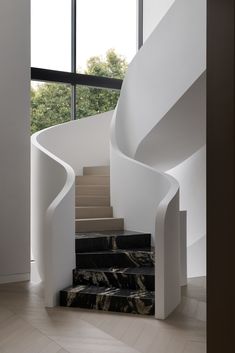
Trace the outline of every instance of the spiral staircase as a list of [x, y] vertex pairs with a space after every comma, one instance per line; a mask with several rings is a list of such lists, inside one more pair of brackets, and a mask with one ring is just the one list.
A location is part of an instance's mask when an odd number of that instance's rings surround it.
[[[38, 265], [39, 272], [45, 284], [45, 306], [53, 306], [58, 303], [60, 290], [60, 301], [62, 305], [147, 314], [154, 314], [157, 319], [164, 319], [173, 311], [180, 302], [180, 287], [186, 281], [182, 279], [182, 240], [181, 213], [179, 206], [179, 183], [166, 171], [183, 162], [203, 146], [205, 142], [196, 132], [204, 130], [203, 120], [194, 114], [193, 109], [203, 106], [203, 89], [205, 85], [206, 55], [206, 0], [176, 0], [131, 62], [123, 84], [119, 101], [115, 111], [49, 128], [33, 135], [32, 140], [32, 239], [34, 255]], [[93, 221], [81, 218], [78, 210], [76, 224], [79, 234], [74, 242], [75, 216], [74, 212], [75, 198], [75, 189], [82, 190], [80, 186], [76, 186], [76, 180], [82, 180], [83, 167], [92, 166], [110, 165], [110, 198], [113, 212], [107, 218], [119, 219], [118, 230], [112, 232], [107, 220], [103, 223], [93, 216]], [[95, 207], [99, 197], [93, 198], [92, 204], [88, 205], [89, 195], [79, 195], [77, 207]], [[99, 199], [103, 207], [111, 207], [105, 195]], [[120, 230], [123, 224], [122, 218], [126, 229], [132, 231], [126, 233]]]

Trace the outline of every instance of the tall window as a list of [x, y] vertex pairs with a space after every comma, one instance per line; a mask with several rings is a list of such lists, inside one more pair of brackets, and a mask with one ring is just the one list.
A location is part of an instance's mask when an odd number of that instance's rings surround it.
[[71, 11], [70, 0], [31, 0], [31, 66], [34, 67], [54, 70], [67, 71], [71, 71]]
[[129, 63], [135, 54], [137, 47], [137, 11], [139, 0], [31, 0], [31, 64], [32, 68], [31, 99], [31, 132], [33, 133], [44, 128], [73, 119], [81, 118], [111, 110], [116, 106], [122, 82]]
[[[77, 62], [77, 72], [85, 73], [87, 69], [87, 63], [91, 57], [96, 57], [101, 59], [106, 57], [107, 52], [111, 49], [125, 60], [128, 64], [136, 53], [136, 8], [137, 4], [135, 0], [77, 0]], [[122, 78], [118, 71], [114, 72], [105, 70], [100, 70], [98, 75], [118, 78]]]

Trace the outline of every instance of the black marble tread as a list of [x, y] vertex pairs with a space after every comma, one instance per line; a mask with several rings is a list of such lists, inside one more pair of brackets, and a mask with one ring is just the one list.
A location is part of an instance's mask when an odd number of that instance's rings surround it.
[[92, 286], [80, 285], [75, 287], [70, 287], [60, 292], [60, 305], [70, 307], [76, 307], [99, 310], [119, 312], [136, 314], [147, 315], [154, 315], [154, 305], [155, 293], [148, 291], [140, 291], [125, 289]]
[[126, 250], [120, 249], [103, 251], [91, 252], [86, 252], [76, 253], [76, 268], [93, 268], [122, 267], [120, 268], [127, 267], [143, 267], [150, 266], [150, 267], [154, 266], [154, 259], [155, 257], [153, 249], [149, 250], [150, 249], [132, 249]]
[[76, 237], [82, 237], [84, 236], [92, 238], [92, 237], [101, 236], [111, 236], [118, 235], [123, 236], [134, 235], [149, 234], [151, 233], [146, 233], [133, 231], [125, 230], [113, 230], [115, 231], [110, 230], [109, 231], [105, 231], [89, 232], [80, 232], [76, 233]]
[[155, 286], [154, 277], [154, 267], [134, 267], [130, 268], [109, 268], [87, 269], [75, 269], [73, 272], [73, 285], [91, 285], [104, 287], [111, 287], [127, 289], [137, 290], [141, 290], [154, 291]]
[[110, 232], [106, 231], [106, 232], [79, 233], [76, 234], [75, 238], [75, 242], [76, 252], [84, 252], [121, 249], [142, 248], [148, 248], [150, 251], [151, 245], [151, 235], [147, 233], [140, 233], [128, 231], [115, 231]]

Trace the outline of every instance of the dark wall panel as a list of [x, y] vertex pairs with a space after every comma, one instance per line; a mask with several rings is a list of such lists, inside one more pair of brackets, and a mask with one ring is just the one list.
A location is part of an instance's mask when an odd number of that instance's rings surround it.
[[207, 202], [207, 228], [208, 241], [207, 245], [208, 287], [208, 348], [207, 352], [212, 353], [222, 352], [226, 353], [235, 352], [235, 255], [235, 133], [234, 100], [234, 0], [208, 0], [208, 15], [207, 84]]

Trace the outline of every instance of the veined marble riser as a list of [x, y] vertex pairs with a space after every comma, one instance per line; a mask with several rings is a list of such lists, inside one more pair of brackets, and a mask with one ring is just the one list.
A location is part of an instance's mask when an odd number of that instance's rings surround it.
[[155, 270], [154, 263], [155, 257], [154, 250], [151, 246], [151, 234], [120, 230], [116, 231], [108, 231], [82, 232], [76, 234], [75, 242], [76, 248], [76, 268], [73, 272], [73, 286], [60, 292], [60, 301], [62, 306], [118, 312], [146, 315], [154, 315], [155, 289]]
[[117, 231], [117, 234], [93, 233], [90, 235], [89, 233], [79, 234], [77, 235], [75, 240], [76, 248], [76, 252], [83, 252], [113, 250], [120, 249], [147, 248], [151, 249], [151, 234], [142, 234], [126, 232], [120, 232], [120, 235]]
[[60, 293], [60, 305], [70, 307], [75, 307], [99, 310], [119, 312], [136, 314], [147, 315], [154, 315], [154, 292], [139, 291], [135, 291], [120, 289], [103, 287], [85, 286], [81, 285], [81, 286], [67, 288]]
[[113, 287], [125, 289], [140, 290], [154, 291], [155, 284], [154, 277], [154, 267], [141, 267], [139, 268], [124, 268], [120, 269], [116, 268], [104, 269], [90, 269], [92, 270], [84, 269], [75, 269], [73, 272], [73, 282], [74, 286], [83, 284], [84, 285], [90, 285], [104, 287]]
[[85, 269], [93, 268], [103, 268], [116, 267], [120, 268], [129, 267], [141, 267], [150, 266], [150, 267], [154, 266], [154, 252], [144, 249], [142, 250], [139, 249], [135, 250], [115, 250], [94, 252], [78, 253], [76, 255], [76, 268], [87, 268]]

